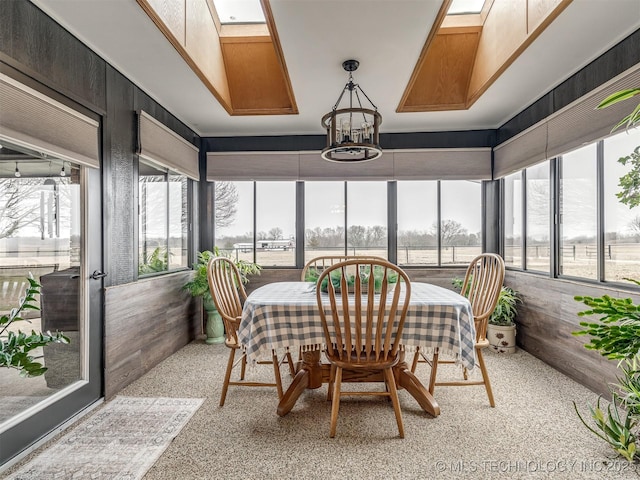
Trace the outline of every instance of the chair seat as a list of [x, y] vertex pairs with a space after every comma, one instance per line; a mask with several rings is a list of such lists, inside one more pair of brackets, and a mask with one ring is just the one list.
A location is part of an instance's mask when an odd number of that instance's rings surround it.
[[484, 339], [479, 341], [476, 341], [475, 346], [475, 348], [488, 348], [490, 344], [487, 338]]
[[342, 353], [342, 360], [336, 350], [332, 356], [327, 351], [325, 353], [329, 361], [339, 367], [351, 370], [363, 369], [364, 370], [369, 369], [369, 370], [373, 369], [377, 370], [391, 367], [396, 365], [399, 360], [399, 355], [391, 356], [386, 359], [375, 359], [375, 352], [371, 352], [367, 355], [360, 354], [360, 359], [354, 351], [349, 352], [344, 351]]

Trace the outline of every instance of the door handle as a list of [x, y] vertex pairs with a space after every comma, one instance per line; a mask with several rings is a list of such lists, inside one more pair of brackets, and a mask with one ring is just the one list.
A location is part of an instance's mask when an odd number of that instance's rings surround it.
[[105, 277], [109, 274], [100, 271], [98, 270], [94, 270], [94, 271], [89, 277], [92, 279], [97, 280]]

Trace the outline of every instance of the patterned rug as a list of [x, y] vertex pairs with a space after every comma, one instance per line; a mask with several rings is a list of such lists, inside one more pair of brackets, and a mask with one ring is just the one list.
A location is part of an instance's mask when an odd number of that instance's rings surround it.
[[142, 478], [202, 404], [205, 399], [189, 398], [167, 398], [117, 397], [104, 407], [63, 436], [8, 478], [17, 480], [64, 479], [122, 479], [133, 480]]

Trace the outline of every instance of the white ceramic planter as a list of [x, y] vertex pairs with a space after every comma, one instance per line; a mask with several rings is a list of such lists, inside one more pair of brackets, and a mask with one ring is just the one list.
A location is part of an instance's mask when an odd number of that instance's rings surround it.
[[487, 338], [489, 341], [491, 349], [498, 353], [514, 353], [516, 349], [516, 325], [504, 326], [488, 324], [487, 329]]

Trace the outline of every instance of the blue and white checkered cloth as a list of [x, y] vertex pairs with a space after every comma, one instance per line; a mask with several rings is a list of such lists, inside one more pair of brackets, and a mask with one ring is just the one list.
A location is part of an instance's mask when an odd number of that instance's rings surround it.
[[[249, 295], [244, 305], [241, 322], [238, 332], [238, 339], [245, 349], [249, 360], [253, 360], [271, 351], [287, 347], [291, 350], [315, 350], [324, 348], [325, 338], [316, 299], [315, 282], [278, 282], [261, 286]], [[470, 303], [466, 298], [452, 291], [430, 284], [412, 282], [411, 298], [403, 330], [401, 344], [406, 351], [414, 351], [416, 346], [426, 353], [437, 347], [443, 353], [453, 355], [467, 370], [473, 370], [475, 363], [475, 327]]]

